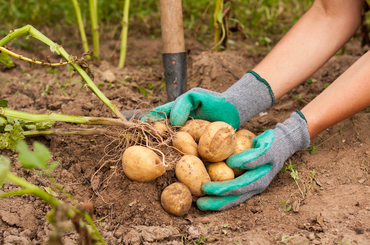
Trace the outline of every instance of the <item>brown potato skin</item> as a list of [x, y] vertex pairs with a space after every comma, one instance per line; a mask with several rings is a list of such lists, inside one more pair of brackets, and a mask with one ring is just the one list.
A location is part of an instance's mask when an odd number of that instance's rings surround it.
[[122, 162], [123, 170], [126, 176], [131, 180], [142, 182], [149, 182], [164, 174], [166, 170], [162, 162], [158, 156], [155, 152], [145, 147], [139, 146], [133, 146], [128, 148], [127, 148], [123, 154], [122, 158]]
[[163, 191], [161, 195], [161, 204], [165, 211], [176, 216], [182, 216], [188, 213], [192, 203], [192, 196], [190, 190], [183, 184], [179, 182], [176, 182], [166, 187]]
[[153, 127], [157, 130], [161, 132], [167, 132], [168, 130], [168, 129], [165, 123], [161, 122], [155, 122], [153, 125]]
[[185, 132], [180, 132], [176, 133], [172, 140], [173, 146], [178, 149], [182, 152], [186, 154], [193, 155], [198, 157], [199, 156], [198, 151], [198, 146], [196, 142], [194, 140], [191, 135]]
[[253, 148], [252, 147], [253, 140], [256, 136], [256, 135], [248, 130], [244, 129], [243, 129], [236, 132], [236, 145], [233, 155], [237, 154], [247, 149]]
[[[250, 131], [245, 129], [243, 129], [236, 132], [236, 145], [233, 155], [237, 154], [245, 150], [252, 148], [253, 139], [257, 136], [256, 135]], [[243, 169], [233, 169], [236, 178], [237, 177], [241, 175], [247, 171]]]
[[211, 180], [203, 163], [198, 157], [191, 155], [184, 155], [179, 161], [176, 166], [175, 171], [177, 179], [182, 183], [188, 187], [193, 195], [199, 197], [206, 195], [201, 189], [202, 185], [207, 182], [210, 182]]
[[220, 162], [216, 163], [213, 163], [208, 165], [207, 167], [208, 173], [212, 181], [224, 181], [231, 180], [235, 178], [233, 169], [232, 169], [224, 162]]
[[236, 138], [235, 131], [232, 126], [224, 122], [212, 122], [206, 129], [204, 133], [200, 139], [198, 146], [198, 151], [200, 156], [205, 160], [211, 162], [219, 162], [224, 160], [228, 158], [234, 152], [236, 144]]
[[180, 132], [186, 132], [190, 134], [197, 143], [199, 143], [199, 141], [205, 130], [210, 123], [210, 122], [204, 120], [198, 119], [193, 119], [195, 120], [190, 120], [186, 122], [180, 130]]

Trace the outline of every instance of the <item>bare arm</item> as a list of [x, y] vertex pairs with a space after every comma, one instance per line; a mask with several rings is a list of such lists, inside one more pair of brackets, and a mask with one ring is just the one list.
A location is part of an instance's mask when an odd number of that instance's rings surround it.
[[325, 90], [318, 96], [301, 110], [306, 117], [308, 128], [311, 138], [327, 128], [370, 106], [370, 52], [368, 52], [362, 57], [337, 79]]
[[350, 1], [346, 0], [316, 0], [310, 10], [303, 16], [266, 57], [261, 63], [256, 66], [253, 70], [268, 81], [277, 99], [307, 79], [315, 72], [346, 43], [353, 35], [359, 26], [361, 20], [360, 16], [363, 0]]
[[[307, 79], [315, 72], [349, 40], [355, 32], [360, 24], [360, 16], [363, 0], [350, 1], [344, 0], [317, 0], [309, 10], [274, 48], [259, 65], [254, 68], [256, 72], [268, 81], [277, 99]], [[301, 110], [307, 120], [310, 137], [313, 137], [323, 130], [370, 106], [370, 53], [367, 53], [335, 81], [321, 94]]]

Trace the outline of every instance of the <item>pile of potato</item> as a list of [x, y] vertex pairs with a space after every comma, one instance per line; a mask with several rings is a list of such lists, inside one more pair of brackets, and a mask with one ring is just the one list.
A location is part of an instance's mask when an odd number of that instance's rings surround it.
[[[165, 188], [161, 196], [161, 203], [163, 208], [168, 212], [177, 216], [182, 216], [189, 212], [192, 201], [192, 195], [199, 197], [206, 195], [201, 189], [202, 185], [207, 182], [214, 181], [224, 181], [231, 180], [245, 172], [245, 170], [239, 169], [231, 169], [225, 162], [228, 157], [250, 148], [255, 137], [253, 133], [247, 130], [241, 130], [237, 132], [229, 124], [222, 122], [215, 122], [211, 123], [203, 120], [189, 120], [173, 138], [173, 146], [185, 154], [176, 165], [175, 169], [176, 177], [181, 183], [174, 183]], [[122, 160], [123, 168], [126, 175], [129, 179], [141, 182], [148, 182], [153, 180], [165, 173], [165, 169], [164, 165], [156, 153], [147, 148], [139, 146], [134, 146], [129, 148], [124, 152]], [[165, 127], [157, 123], [155, 127], [159, 130]]]

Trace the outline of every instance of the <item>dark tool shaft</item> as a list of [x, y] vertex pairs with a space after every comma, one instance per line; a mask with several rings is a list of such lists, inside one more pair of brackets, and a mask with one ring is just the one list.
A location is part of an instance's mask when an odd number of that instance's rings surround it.
[[173, 101], [182, 94], [186, 92], [186, 77], [187, 67], [186, 52], [182, 52], [180, 53], [166, 53], [162, 54], [163, 61], [164, 73], [166, 85], [166, 89], [168, 98], [167, 98], [166, 102], [170, 102]]

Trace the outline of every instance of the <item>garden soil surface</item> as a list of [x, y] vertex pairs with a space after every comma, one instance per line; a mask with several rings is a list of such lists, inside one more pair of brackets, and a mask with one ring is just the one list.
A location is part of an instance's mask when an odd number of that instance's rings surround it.
[[[189, 213], [183, 217], [174, 217], [161, 208], [160, 195], [164, 188], [177, 181], [174, 171], [175, 162], [182, 156], [173, 150], [165, 151], [169, 167], [164, 175], [149, 183], [141, 183], [129, 180], [123, 172], [120, 158], [110, 150], [115, 146], [114, 139], [108, 135], [90, 136], [33, 136], [26, 139], [30, 148], [35, 141], [45, 144], [51, 151], [53, 161], [60, 161], [60, 166], [52, 173], [58, 183], [80, 203], [91, 203], [94, 209], [95, 223], [108, 244], [173, 244], [276, 244], [283, 241], [288, 244], [370, 244], [370, 113], [363, 111], [318, 134], [311, 142], [311, 150], [297, 152], [286, 161], [298, 165], [294, 168], [299, 174], [299, 179], [295, 182], [290, 171], [280, 172], [264, 192], [240, 205], [221, 212], [201, 211], [195, 205], [195, 196]], [[112, 113], [93, 93], [84, 87], [79, 76], [64, 67], [57, 72], [19, 60], [13, 59], [17, 67], [10, 69], [0, 68], [0, 98], [8, 100], [8, 108], [35, 113], [46, 113], [51, 112], [82, 116], [113, 117]], [[90, 66], [95, 76], [94, 83], [122, 110], [153, 107], [164, 103], [166, 96], [164, 88], [161, 54], [162, 40], [136, 37], [129, 40], [126, 68], [116, 69], [119, 52], [114, 50], [117, 41], [104, 44], [102, 52], [102, 60], [91, 61]], [[255, 66], [266, 54], [256, 48], [245, 48], [241, 41], [236, 41], [240, 47], [224, 52], [215, 53], [203, 51], [199, 43], [188, 56], [187, 79], [189, 88], [200, 87], [220, 92], [224, 91], [234, 83], [247, 71]], [[359, 58], [363, 52], [354, 41], [347, 45], [347, 54], [334, 56], [317, 72], [312, 76], [312, 83], [305, 82], [277, 101], [275, 105], [241, 126], [258, 134], [287, 119], [292, 112], [302, 108], [322, 91]], [[45, 216], [52, 208], [31, 194], [20, 197], [8, 197], [0, 200], [0, 244], [45, 244], [53, 228], [46, 220]], [[16, 154], [8, 150], [0, 150], [0, 154], [10, 157], [12, 172], [43, 189], [51, 186], [50, 180], [20, 166]], [[60, 58], [45, 49], [31, 51], [10, 45], [11, 49], [27, 57], [37, 57], [41, 60], [50, 55], [52, 61], [59, 62]], [[79, 238], [76, 232], [70, 231], [63, 238], [64, 244], [78, 244]], [[74, 128], [87, 128], [91, 126], [62, 123], [57, 123], [52, 127], [61, 129]], [[21, 189], [9, 181], [3, 185], [0, 193]], [[65, 46], [67, 51], [82, 56], [80, 48]], [[70, 202], [57, 192], [59, 199]], [[120, 132], [115, 128], [111, 129], [115, 132]], [[314, 145], [316, 152], [312, 151]]]

